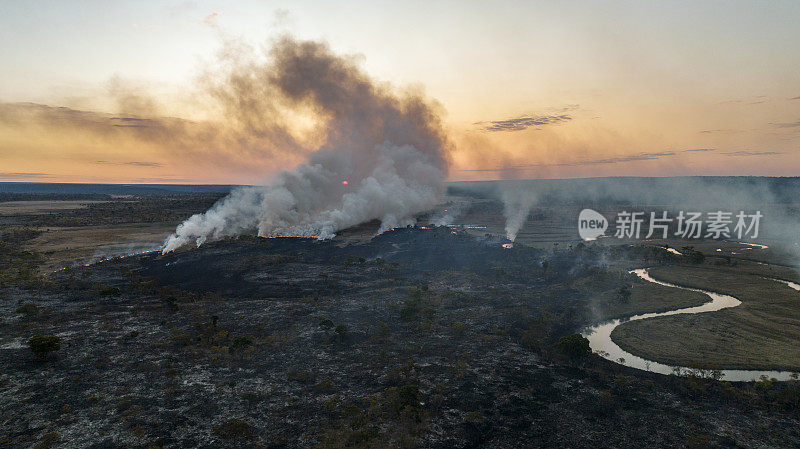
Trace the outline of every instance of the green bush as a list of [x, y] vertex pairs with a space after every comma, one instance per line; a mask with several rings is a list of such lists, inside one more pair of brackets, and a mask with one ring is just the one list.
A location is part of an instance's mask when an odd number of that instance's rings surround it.
[[239, 336], [234, 339], [230, 347], [230, 353], [234, 353], [243, 351], [243, 350], [252, 345], [253, 345], [253, 341], [249, 337], [243, 336]]
[[60, 435], [56, 432], [49, 432], [43, 436], [40, 442], [33, 449], [47, 449], [52, 447], [61, 440]]
[[562, 338], [557, 342], [556, 347], [562, 354], [574, 361], [586, 357], [591, 354], [591, 349], [589, 344], [589, 340], [577, 333]]
[[230, 419], [223, 423], [214, 427], [213, 429], [216, 434], [225, 439], [252, 439], [254, 436], [252, 429], [245, 421], [238, 419]]
[[37, 315], [39, 311], [39, 309], [35, 304], [31, 303], [25, 303], [17, 308], [15, 312], [23, 314], [27, 317], [31, 317]]
[[303, 370], [299, 370], [291, 366], [287, 372], [287, 379], [291, 381], [295, 381], [301, 383], [306, 384], [312, 381], [314, 376], [308, 371]]
[[628, 303], [630, 299], [632, 294], [630, 288], [627, 286], [621, 286], [617, 291], [617, 297], [620, 302], [624, 303]]
[[314, 385], [314, 389], [317, 391], [322, 392], [330, 391], [333, 387], [333, 383], [331, 379], [326, 378], [318, 382]]
[[101, 286], [99, 289], [98, 294], [101, 296], [119, 296], [123, 293], [122, 292], [119, 288], [111, 286]]
[[393, 411], [398, 415], [406, 409], [409, 408], [416, 408], [420, 407], [420, 393], [417, 385], [413, 384], [408, 384], [400, 387], [391, 387], [387, 392], [387, 399]]
[[424, 319], [431, 319], [435, 314], [434, 308], [432, 306], [430, 299], [426, 297], [421, 289], [416, 289], [411, 291], [409, 296], [403, 299], [400, 308], [400, 319], [403, 321], [408, 321]]
[[44, 358], [51, 352], [59, 350], [61, 346], [61, 339], [56, 336], [45, 336], [37, 335], [29, 338], [28, 344], [30, 349], [37, 357]]

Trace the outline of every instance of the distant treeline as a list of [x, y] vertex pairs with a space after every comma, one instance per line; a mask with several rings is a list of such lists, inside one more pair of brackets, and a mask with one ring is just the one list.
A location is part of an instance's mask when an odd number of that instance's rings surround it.
[[106, 194], [88, 193], [81, 194], [79, 193], [4, 193], [0, 192], [0, 202], [21, 201], [57, 201], [80, 200], [108, 200], [112, 198], [111, 195]]
[[182, 221], [194, 214], [204, 212], [225, 195], [221, 193], [178, 193], [158, 195], [142, 195], [105, 202], [87, 204], [86, 207], [52, 212], [47, 214], [31, 214], [23, 213], [13, 216], [18, 225], [33, 227], [55, 226], [62, 227], [88, 226], [137, 223], [173, 223]]
[[69, 183], [36, 183], [14, 182], [0, 182], [0, 194], [14, 193], [21, 194], [82, 194], [121, 195], [136, 195], [182, 193], [227, 193], [237, 186], [231, 185], [189, 185], [167, 184], [91, 184]]

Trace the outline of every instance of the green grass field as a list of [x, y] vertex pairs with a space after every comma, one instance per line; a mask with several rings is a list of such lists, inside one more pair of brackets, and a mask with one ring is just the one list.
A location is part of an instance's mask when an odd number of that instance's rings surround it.
[[690, 266], [656, 267], [649, 272], [657, 279], [684, 286], [719, 292], [737, 297], [743, 302], [740, 306], [715, 312], [692, 315], [677, 315], [631, 322], [619, 326], [612, 334], [614, 341], [626, 351], [669, 365], [693, 366], [707, 366], [730, 369], [800, 370], [800, 293], [784, 284], [764, 277], [770, 275], [796, 281], [798, 275], [790, 269], [753, 264], [732, 267]]

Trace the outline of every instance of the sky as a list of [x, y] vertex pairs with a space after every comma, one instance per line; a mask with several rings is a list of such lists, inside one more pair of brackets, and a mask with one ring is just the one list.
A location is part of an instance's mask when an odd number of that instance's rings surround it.
[[[244, 139], [228, 126], [208, 140], [203, 122], [222, 117], [208, 102], [203, 89], [220, 69], [221, 56], [231, 45], [248, 46], [257, 55], [280, 35], [327, 42], [335, 53], [354, 56], [369, 76], [396, 89], [421, 91], [438, 106], [451, 143], [448, 180], [621, 176], [741, 175], [792, 176], [800, 174], [800, 2], [790, 1], [627, 2], [623, 1], [566, 2], [384, 1], [250, 1], [228, 2], [200, 1], [58, 1], [20, 2], [0, 0], [0, 181], [256, 184], [303, 161], [308, 153], [300, 150], [260, 151], [258, 140]], [[161, 134], [144, 138], [134, 133], [137, 124], [154, 117], [170, 121]], [[300, 116], [293, 129], [309, 146], [317, 138]], [[170, 133], [191, 128], [191, 138]]]

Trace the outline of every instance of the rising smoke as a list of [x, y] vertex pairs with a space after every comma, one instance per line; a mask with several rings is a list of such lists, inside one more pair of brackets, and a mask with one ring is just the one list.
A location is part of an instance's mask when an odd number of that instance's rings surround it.
[[526, 188], [520, 188], [520, 186], [512, 182], [501, 183], [499, 188], [504, 207], [503, 214], [506, 219], [505, 230], [507, 239], [513, 242], [515, 241], [518, 233], [525, 224], [532, 208], [536, 202], [537, 196], [534, 189]]
[[[730, 177], [596, 178], [553, 180], [511, 180], [497, 181], [489, 187], [479, 187], [480, 183], [464, 183], [458, 187], [463, 191], [473, 191], [477, 196], [490, 194], [502, 201], [508, 239], [513, 241], [526, 222], [533, 207], [571, 207], [575, 218], [580, 210], [585, 207], [601, 210], [606, 209], [615, 213], [625, 210], [632, 211], [669, 211], [674, 218], [678, 210], [704, 212], [724, 211], [735, 214], [741, 211], [753, 212], [760, 211], [764, 216], [760, 225], [759, 239], [766, 240], [775, 248], [800, 257], [800, 235], [798, 228], [800, 213], [795, 199], [800, 191], [800, 178]], [[614, 216], [606, 216], [613, 222]]]
[[[234, 191], [205, 213], [193, 216], [180, 225], [164, 244], [164, 253], [190, 243], [199, 245], [207, 241], [254, 231], [261, 236], [302, 236], [330, 238], [339, 230], [374, 219], [381, 220], [381, 230], [413, 223], [415, 215], [436, 206], [443, 192], [443, 181], [446, 174], [448, 143], [435, 105], [417, 92], [398, 93], [390, 87], [371, 80], [359, 67], [355, 59], [334, 55], [326, 44], [283, 38], [275, 43], [265, 61], [242, 60], [238, 55], [228, 77], [224, 78], [214, 91], [229, 105], [231, 98], [288, 109], [280, 114], [256, 114], [258, 121], [269, 115], [285, 117], [310, 112], [323, 126], [314, 129], [323, 136], [322, 142], [305, 161], [293, 170], [280, 172], [265, 186], [242, 188]], [[251, 117], [240, 117], [239, 121], [247, 122]], [[264, 128], [262, 123], [253, 127]]]

